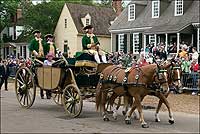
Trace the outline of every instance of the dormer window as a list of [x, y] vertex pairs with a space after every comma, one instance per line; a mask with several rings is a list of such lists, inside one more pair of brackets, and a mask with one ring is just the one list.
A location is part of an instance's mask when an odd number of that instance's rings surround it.
[[135, 19], [135, 4], [130, 4], [128, 7], [128, 21], [136, 20]]
[[183, 15], [183, 0], [175, 0], [175, 16], [178, 16]]
[[153, 0], [152, 3], [152, 18], [159, 18], [160, 10], [160, 0]]
[[89, 25], [90, 25], [90, 19], [86, 18], [86, 26]]
[[88, 25], [91, 25], [91, 17], [88, 13], [85, 17], [81, 18], [82, 23], [84, 27]]

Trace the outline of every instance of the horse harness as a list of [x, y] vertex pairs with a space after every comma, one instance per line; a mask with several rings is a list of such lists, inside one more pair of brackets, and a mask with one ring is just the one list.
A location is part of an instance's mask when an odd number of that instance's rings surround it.
[[[162, 82], [157, 83], [155, 82], [152, 84], [139, 83], [139, 78], [143, 76], [144, 74], [140, 67], [137, 66], [135, 67], [128, 68], [124, 70], [125, 72], [125, 77], [124, 77], [122, 82], [121, 83], [117, 82], [117, 77], [118, 79], [119, 74], [122, 69], [122, 68], [117, 66], [115, 67], [111, 70], [109, 76], [108, 74], [107, 79], [104, 79], [104, 77], [102, 73], [100, 76], [100, 83], [107, 83], [116, 84], [116, 85], [113, 89], [113, 90], [118, 87], [123, 87], [126, 93], [128, 93], [128, 86], [141, 87], [145, 87], [151, 90], [154, 89], [160, 89], [160, 84], [166, 83], [167, 82], [166, 80]], [[133, 69], [134, 71], [134, 68], [137, 72], [135, 76], [135, 80], [137, 81], [133, 82], [128, 82], [128, 76]], [[157, 70], [156, 73], [156, 75], [154, 75], [154, 81], [156, 76], [157, 78], [157, 75], [159, 80], [163, 79], [162, 78], [160, 79], [159, 74], [167, 71], [165, 70]]]

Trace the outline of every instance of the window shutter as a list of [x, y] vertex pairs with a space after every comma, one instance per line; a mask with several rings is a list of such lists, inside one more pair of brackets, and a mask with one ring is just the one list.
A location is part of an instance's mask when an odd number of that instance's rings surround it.
[[127, 34], [124, 34], [124, 53], [127, 53]]
[[149, 44], [149, 35], [146, 35], [146, 44]]
[[118, 49], [119, 39], [118, 33], [116, 36], [116, 51], [118, 51], [119, 47]]
[[130, 50], [133, 54], [133, 34], [130, 34]]
[[142, 33], [139, 33], [139, 47], [141, 53], [142, 43]]

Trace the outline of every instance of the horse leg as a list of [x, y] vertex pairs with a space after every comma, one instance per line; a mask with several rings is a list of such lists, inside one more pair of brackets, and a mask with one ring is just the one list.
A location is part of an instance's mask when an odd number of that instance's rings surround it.
[[[162, 105], [163, 102], [160, 98], [156, 111], [155, 116], [155, 120], [156, 122], [160, 122], [159, 113], [160, 109]], [[169, 95], [170, 93], [170, 91], [165, 95], [166, 99]]]
[[166, 106], [168, 110], [169, 114], [169, 122], [170, 124], [174, 124], [174, 120], [173, 115], [171, 110], [170, 105], [167, 99], [166, 100], [166, 96], [160, 93], [158, 96], [162, 102], [161, 105], [163, 102]]
[[109, 121], [108, 115], [105, 107], [107, 99], [107, 93], [105, 90], [102, 94], [102, 101], [101, 105], [102, 111], [103, 120], [105, 121]]
[[[117, 114], [118, 116], [117, 111], [119, 109], [121, 102], [121, 100], [120, 97], [116, 108], [114, 109], [113, 110], [113, 117], [116, 121], [117, 118]], [[113, 105], [115, 100], [118, 96], [114, 91], [112, 95], [110, 98], [110, 103], [109, 103], [112, 107]]]
[[136, 108], [137, 107], [139, 114], [140, 118], [139, 116], [141, 124], [143, 128], [148, 128], [149, 127], [145, 121], [144, 122], [144, 118], [142, 110], [141, 100], [143, 100], [144, 96], [141, 96], [137, 95], [136, 97], [135, 95], [135, 100], [131, 108], [127, 113], [125, 121], [126, 124], [131, 124], [131, 118], [130, 118], [132, 114]]

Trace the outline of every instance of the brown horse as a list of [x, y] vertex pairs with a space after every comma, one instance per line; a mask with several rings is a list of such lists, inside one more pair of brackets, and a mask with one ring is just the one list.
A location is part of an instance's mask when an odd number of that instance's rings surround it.
[[[140, 119], [142, 127], [148, 127], [148, 126], [144, 120], [142, 109], [141, 100], [145, 96], [149, 93], [149, 87], [153, 87], [159, 85], [160, 89], [164, 91], [165, 92], [169, 91], [169, 89], [167, 81], [167, 75], [164, 75], [165, 73], [160, 72], [159, 66], [155, 64], [151, 64], [151, 65], [144, 66], [136, 69], [132, 69], [129, 73], [126, 73], [125, 70], [115, 66], [109, 66], [102, 71], [101, 77], [97, 87], [96, 94], [96, 101], [97, 111], [99, 107], [100, 107], [103, 113], [104, 120], [107, 121], [109, 120], [105, 109], [105, 105], [107, 101], [107, 94], [110, 88], [117, 96], [124, 95], [128, 95], [132, 97], [134, 97], [135, 100], [132, 106], [132, 109], [135, 109], [137, 107], [140, 117]], [[131, 110], [128, 114], [126, 120], [127, 123], [130, 123], [130, 117], [133, 111]]]
[[[180, 65], [177, 64], [173, 62], [173, 59], [169, 61], [165, 61], [161, 66], [162, 69], [167, 69], [168, 79], [168, 84], [171, 85], [175, 86], [175, 88], [180, 89], [182, 86], [180, 79], [181, 71]], [[158, 97], [160, 99], [156, 111], [155, 117], [155, 121], [158, 122], [160, 121], [158, 114], [162, 103], [164, 103], [168, 109], [170, 119], [169, 121], [171, 124], [175, 122], [174, 121], [172, 117], [172, 113], [168, 102], [166, 99], [168, 96], [170, 92], [170, 91], [164, 94], [160, 92], [156, 92], [153, 90], [149, 89], [149, 94], [147, 95], [152, 95]], [[126, 103], [132, 103], [131, 97], [124, 96], [124, 102], [126, 102], [125, 109], [125, 111], [122, 111], [124, 115], [125, 115], [128, 110], [128, 104]], [[119, 101], [117, 108], [113, 110], [113, 116], [115, 120], [117, 117], [117, 111], [121, 105]], [[117, 96], [116, 94], [113, 94], [110, 99], [110, 105], [113, 105], [114, 101]], [[139, 118], [136, 115], [136, 113], [134, 113], [135, 118]], [[121, 101], [120, 99], [118, 100]]]

